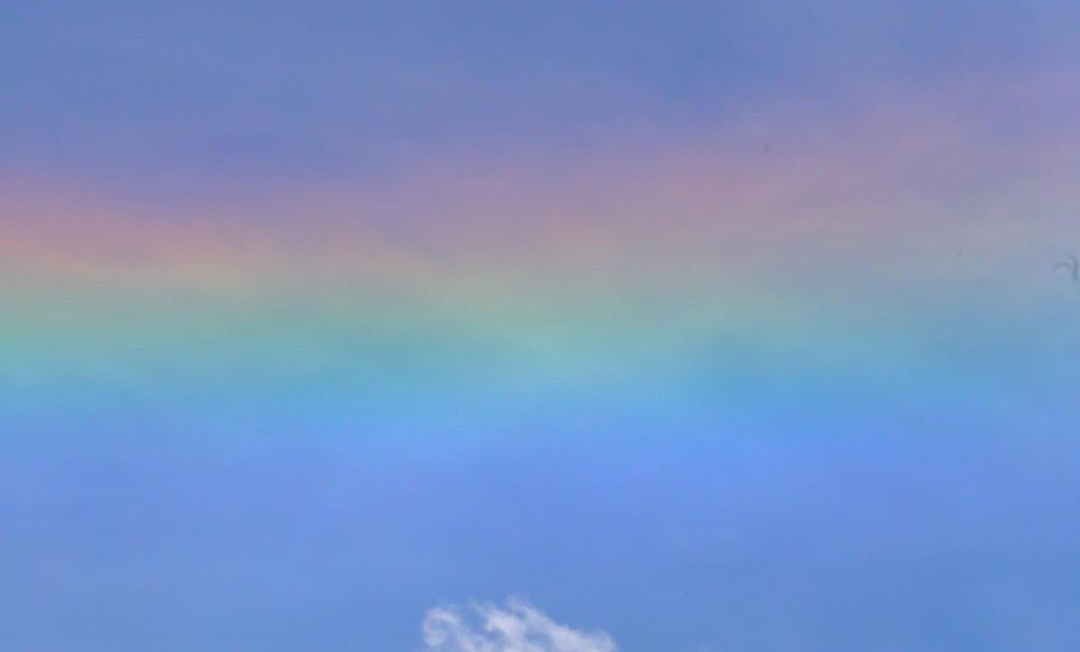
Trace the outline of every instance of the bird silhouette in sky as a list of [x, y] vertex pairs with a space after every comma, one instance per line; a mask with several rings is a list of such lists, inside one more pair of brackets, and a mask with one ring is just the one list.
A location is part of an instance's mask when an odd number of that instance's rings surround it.
[[1080, 282], [1080, 262], [1076, 255], [1070, 254], [1067, 261], [1064, 261], [1056, 263], [1053, 268], [1054, 270], [1063, 269], [1069, 273], [1074, 283], [1075, 282]]

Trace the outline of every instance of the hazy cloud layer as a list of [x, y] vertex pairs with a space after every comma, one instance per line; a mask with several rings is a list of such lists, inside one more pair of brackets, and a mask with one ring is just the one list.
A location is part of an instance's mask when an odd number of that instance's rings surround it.
[[617, 647], [609, 635], [601, 631], [588, 631], [578, 630], [556, 623], [541, 611], [520, 600], [510, 600], [504, 608], [493, 604], [471, 604], [467, 606], [450, 605], [432, 609], [426, 615], [423, 623], [424, 649], [429, 652], [617, 652]]

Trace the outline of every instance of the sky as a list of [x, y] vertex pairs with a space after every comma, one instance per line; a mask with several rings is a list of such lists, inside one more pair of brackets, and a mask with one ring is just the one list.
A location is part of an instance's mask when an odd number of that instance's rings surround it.
[[1080, 642], [1080, 393], [1080, 281], [1070, 255], [1080, 255], [1080, 45], [1073, 34], [1080, 7], [1068, 2], [594, 1], [7, 0], [0, 8], [0, 649], [49, 652], [225, 650], [407, 652], [996, 652], [1075, 649]]

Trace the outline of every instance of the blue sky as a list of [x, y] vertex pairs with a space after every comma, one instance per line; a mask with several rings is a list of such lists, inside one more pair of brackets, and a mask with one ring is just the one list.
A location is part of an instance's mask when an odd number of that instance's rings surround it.
[[586, 147], [614, 139], [670, 133], [685, 135], [739, 120], [775, 102], [809, 102], [808, 110], [837, 111], [879, 88], [945, 84], [1005, 73], [1024, 75], [1076, 64], [1077, 48], [1068, 28], [1078, 13], [1069, 3], [968, 2], [952, 3], [762, 2], [586, 3], [556, 2], [188, 2], [180, 3], [24, 1], [5, 2], [2, 24], [4, 165], [101, 177], [121, 186], [179, 183], [179, 179], [240, 184], [259, 179], [322, 178], [381, 171], [463, 146], [483, 148]]
[[[37, 651], [602, 652], [998, 652], [1075, 649], [1080, 642], [1080, 421], [1071, 382], [1080, 344], [1080, 292], [1054, 265], [1076, 240], [1075, 163], [1079, 4], [1060, 2], [717, 2], [197, 0], [6, 0], [0, 13], [0, 253], [0, 298], [10, 309], [0, 330], [0, 649]], [[354, 227], [383, 239], [335, 247]]]

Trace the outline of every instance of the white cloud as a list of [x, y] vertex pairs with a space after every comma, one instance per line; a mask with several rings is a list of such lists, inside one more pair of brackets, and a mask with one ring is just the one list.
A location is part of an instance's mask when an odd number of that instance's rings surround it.
[[581, 631], [556, 623], [541, 611], [522, 601], [511, 599], [504, 608], [493, 604], [471, 604], [465, 607], [452, 605], [435, 608], [427, 613], [422, 625], [426, 652], [617, 652], [617, 646], [608, 634], [600, 631]]

